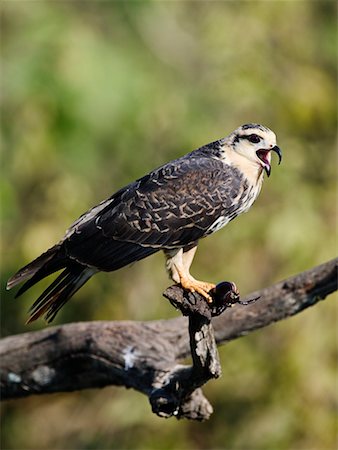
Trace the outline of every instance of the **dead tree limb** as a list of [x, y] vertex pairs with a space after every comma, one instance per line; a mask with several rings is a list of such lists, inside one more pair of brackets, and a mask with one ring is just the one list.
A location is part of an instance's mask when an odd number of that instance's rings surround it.
[[[137, 389], [148, 396], [154, 412], [163, 417], [176, 416], [199, 420], [208, 419], [213, 409], [199, 388], [211, 378], [217, 378], [221, 372], [216, 343], [221, 344], [298, 313], [337, 290], [337, 258], [250, 295], [242, 299], [243, 303], [253, 298], [260, 297], [259, 301], [245, 306], [239, 304], [229, 309], [230, 304], [239, 301], [230, 283], [224, 292], [218, 287], [219, 303], [213, 303], [212, 309], [199, 295], [188, 294], [177, 286], [168, 288], [164, 295], [188, 317], [167, 320], [146, 322], [113, 322], [103, 321], [74, 323], [8, 337], [0, 341], [1, 394], [3, 399], [12, 399], [32, 395], [117, 385]], [[192, 366], [179, 365], [179, 361], [192, 353]]]

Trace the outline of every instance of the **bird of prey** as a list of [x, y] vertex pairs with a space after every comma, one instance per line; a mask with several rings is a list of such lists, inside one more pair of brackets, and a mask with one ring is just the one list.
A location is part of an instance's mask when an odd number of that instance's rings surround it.
[[265, 172], [269, 177], [271, 170], [271, 151], [276, 152], [281, 163], [281, 150], [276, 144], [276, 136], [269, 128], [258, 124], [244, 124], [226, 137], [203, 146], [154, 170], [148, 174], [124, 187], [85, 213], [69, 227], [65, 235], [58, 243], [16, 273], [7, 283], [8, 290], [25, 280], [16, 296], [20, 295], [43, 278], [62, 269], [61, 273], [32, 305], [28, 324], [44, 314], [49, 323], [65, 303], [98, 271], [114, 271], [157, 252], [162, 249], [166, 258], [166, 266], [172, 280], [187, 290], [199, 293], [211, 302], [210, 290], [216, 286], [211, 283], [197, 280], [191, 276], [189, 271], [199, 240], [218, 230], [242, 213], [248, 211], [260, 192]]

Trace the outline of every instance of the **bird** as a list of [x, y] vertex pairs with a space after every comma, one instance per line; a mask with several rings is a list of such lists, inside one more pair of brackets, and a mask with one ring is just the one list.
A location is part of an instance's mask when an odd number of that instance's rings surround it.
[[242, 125], [225, 137], [205, 145], [179, 158], [169, 162], [122, 188], [108, 198], [81, 215], [68, 229], [61, 240], [20, 270], [8, 280], [7, 290], [25, 281], [17, 293], [17, 298], [43, 278], [64, 269], [38, 298], [30, 308], [29, 324], [44, 314], [46, 322], [51, 322], [62, 307], [98, 271], [111, 272], [163, 250], [166, 260], [166, 268], [172, 280], [186, 290], [201, 294], [208, 302], [212, 302], [211, 291], [216, 284], [195, 279], [189, 272], [199, 240], [219, 230], [239, 215], [248, 211], [260, 193], [265, 173], [269, 178], [271, 171], [271, 151], [278, 155], [280, 165], [282, 158], [281, 149], [277, 146], [275, 133], [265, 126], [254, 123]]

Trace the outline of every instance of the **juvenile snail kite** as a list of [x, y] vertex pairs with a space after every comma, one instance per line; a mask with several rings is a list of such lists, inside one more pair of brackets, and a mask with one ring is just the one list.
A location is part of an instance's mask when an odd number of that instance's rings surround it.
[[189, 271], [199, 240], [218, 230], [242, 213], [248, 211], [260, 192], [265, 171], [268, 177], [271, 171], [271, 151], [276, 152], [281, 162], [281, 150], [276, 145], [276, 136], [269, 128], [258, 124], [245, 124], [226, 137], [201, 147], [182, 157], [167, 163], [121, 189], [106, 200], [91, 209], [74, 222], [60, 241], [32, 262], [21, 269], [8, 281], [7, 288], [11, 288], [24, 281], [25, 283], [18, 292], [17, 297], [42, 279], [58, 270], [64, 269], [55, 280], [41, 295], [32, 306], [29, 323], [46, 312], [46, 320], [51, 321], [60, 309], [81, 286], [98, 271], [113, 271], [162, 250], [166, 257], [166, 266], [172, 280], [188, 290], [199, 292], [210, 302], [211, 298], [208, 293], [215, 285], [194, 279]]

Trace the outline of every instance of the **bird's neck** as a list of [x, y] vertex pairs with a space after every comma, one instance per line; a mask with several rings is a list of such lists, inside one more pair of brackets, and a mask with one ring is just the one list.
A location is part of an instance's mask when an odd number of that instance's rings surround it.
[[260, 165], [253, 161], [251, 161], [247, 158], [237, 153], [232, 150], [224, 149], [224, 150], [224, 158], [223, 158], [226, 163], [231, 165], [237, 168], [244, 176], [250, 184], [256, 187], [258, 185], [260, 189], [262, 184], [264, 176], [264, 170]]

